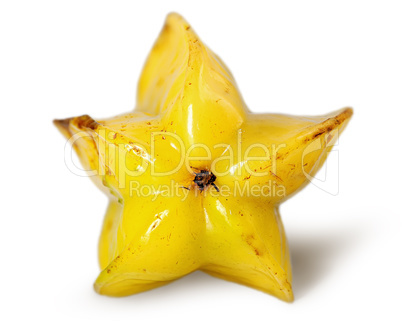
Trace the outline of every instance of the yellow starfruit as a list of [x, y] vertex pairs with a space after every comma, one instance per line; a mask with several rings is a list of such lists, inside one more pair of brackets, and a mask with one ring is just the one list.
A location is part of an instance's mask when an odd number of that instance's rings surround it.
[[305, 117], [276, 114], [254, 114], [247, 108], [227, 67], [199, 38], [187, 22], [178, 14], [170, 14], [148, 58], [139, 81], [136, 110], [108, 119], [96, 120], [87, 115], [55, 121], [56, 125], [65, 136], [71, 140], [84, 167], [96, 174], [91, 178], [110, 198], [99, 243], [99, 257], [101, 272], [95, 283], [96, 292], [111, 296], [124, 296], [145, 291], [171, 282], [196, 270], [200, 270], [217, 277], [247, 285], [271, 294], [285, 301], [293, 301], [289, 251], [278, 208], [279, 204], [307, 184], [323, 164], [334, 142], [352, 116], [352, 109], [345, 108], [323, 116]]

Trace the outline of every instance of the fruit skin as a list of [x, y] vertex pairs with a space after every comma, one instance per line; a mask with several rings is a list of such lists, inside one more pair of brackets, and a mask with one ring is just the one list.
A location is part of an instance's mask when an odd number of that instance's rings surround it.
[[[136, 108], [133, 112], [102, 120], [95, 120], [88, 115], [55, 121], [56, 125], [67, 138], [75, 137], [74, 147], [84, 167], [98, 172], [92, 179], [110, 198], [99, 243], [99, 262], [102, 270], [94, 285], [98, 293], [111, 296], [125, 296], [161, 286], [199, 269], [217, 277], [247, 285], [271, 294], [285, 301], [293, 301], [289, 252], [278, 206], [308, 183], [307, 175], [312, 177], [319, 170], [338, 135], [342, 132], [352, 115], [350, 107], [323, 116], [307, 117], [272, 114], [252, 114], [246, 106], [230, 72], [221, 60], [204, 45], [185, 20], [177, 14], [170, 14], [147, 60], [139, 82]], [[214, 183], [220, 192], [210, 185], [201, 192], [193, 182], [195, 170], [209, 170], [217, 176]], [[284, 194], [259, 195], [235, 194], [237, 187], [262, 188], [269, 184], [272, 191], [282, 187]], [[156, 188], [150, 196], [138, 189], [151, 185]], [[163, 195], [174, 182], [178, 194]], [[224, 197], [223, 188], [228, 188], [228, 194]], [[253, 154], [249, 148], [256, 143]], [[257, 160], [267, 152], [267, 158]]]

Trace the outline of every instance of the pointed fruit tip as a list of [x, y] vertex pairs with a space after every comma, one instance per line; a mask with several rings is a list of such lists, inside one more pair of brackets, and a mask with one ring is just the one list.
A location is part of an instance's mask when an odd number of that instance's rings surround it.
[[347, 107], [343, 109], [342, 109], [337, 117], [340, 122], [342, 122], [346, 120], [351, 118], [353, 114], [353, 109], [351, 107]]
[[283, 301], [288, 302], [290, 303], [294, 301], [294, 298], [292, 286], [290, 282], [289, 283], [288, 278], [284, 279], [286, 280], [278, 280], [277, 283], [278, 284], [275, 296]]
[[166, 21], [185, 21], [185, 20], [183, 16], [176, 12], [172, 12], [168, 13], [166, 17]]
[[165, 21], [165, 28], [171, 26], [178, 26], [183, 27], [187, 32], [191, 27], [190, 25], [183, 16], [175, 12], [172, 12], [168, 14]]
[[54, 118], [53, 123], [65, 137], [69, 138], [72, 134], [69, 127], [70, 125], [70, 123], [73, 118], [67, 118], [65, 119], [55, 119]]
[[286, 302], [291, 303], [294, 301], [294, 297], [292, 289], [284, 291], [283, 292], [282, 290], [283, 294], [280, 298], [282, 300]]
[[65, 119], [54, 119], [53, 122], [56, 126], [57, 127], [68, 128], [71, 120], [73, 119], [71, 118], [67, 118]]

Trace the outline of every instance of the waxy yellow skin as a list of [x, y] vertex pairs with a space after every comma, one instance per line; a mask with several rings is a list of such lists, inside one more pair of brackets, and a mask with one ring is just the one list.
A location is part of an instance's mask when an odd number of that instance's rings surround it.
[[[97, 292], [111, 296], [124, 296], [148, 290], [171, 282], [196, 270], [201, 270], [214, 276], [253, 287], [287, 301], [293, 300], [290, 260], [285, 234], [278, 209], [279, 204], [304, 186], [323, 164], [334, 141], [346, 125], [352, 114], [352, 109], [346, 108], [323, 116], [305, 117], [274, 114], [252, 114], [246, 106], [230, 72], [221, 60], [205, 46], [185, 20], [177, 14], [170, 14], [147, 60], [139, 82], [136, 109], [130, 113], [97, 121], [86, 115], [54, 122], [67, 138], [73, 138], [74, 147], [85, 169], [97, 171], [91, 178], [110, 198], [110, 204], [106, 214], [99, 244], [99, 257], [101, 272], [94, 285]], [[210, 184], [202, 192], [193, 181], [198, 170], [208, 170], [216, 176], [215, 184], [219, 191]], [[265, 188], [265, 195], [258, 194], [260, 188]], [[247, 188], [253, 188], [257, 194], [248, 192]], [[236, 191], [237, 187], [245, 189], [243, 193]]]

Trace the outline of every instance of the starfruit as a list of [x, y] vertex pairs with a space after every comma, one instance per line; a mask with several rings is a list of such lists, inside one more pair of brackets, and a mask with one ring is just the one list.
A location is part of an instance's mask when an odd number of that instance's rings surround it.
[[91, 178], [110, 198], [99, 243], [99, 259], [101, 272], [94, 285], [97, 292], [111, 296], [124, 296], [149, 290], [169, 283], [196, 270], [201, 270], [211, 275], [259, 289], [286, 301], [293, 301], [290, 260], [288, 247], [278, 208], [279, 204], [305, 186], [323, 164], [336, 139], [352, 116], [352, 109], [345, 108], [323, 116], [305, 117], [276, 114], [255, 114], [248, 109], [241, 96], [232, 75], [221, 59], [205, 46], [188, 23], [177, 14], [170, 14], [147, 60], [139, 81], [136, 110], [108, 119], [94, 119], [88, 115], [55, 121], [56, 125], [65, 136], [70, 139], [84, 167], [95, 175]]

